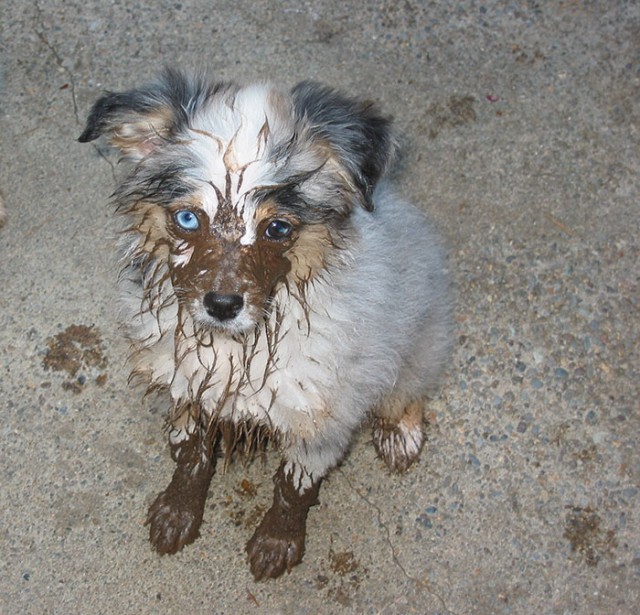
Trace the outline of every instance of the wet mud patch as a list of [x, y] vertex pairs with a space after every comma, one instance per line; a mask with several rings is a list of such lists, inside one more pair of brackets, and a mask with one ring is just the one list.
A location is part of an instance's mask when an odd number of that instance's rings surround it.
[[328, 560], [328, 566], [332, 574], [322, 574], [317, 576], [315, 585], [317, 589], [326, 591], [327, 597], [331, 598], [343, 607], [349, 607], [353, 605], [353, 600], [359, 588], [363, 578], [368, 572], [366, 568], [362, 567], [359, 561], [351, 550], [337, 551], [333, 549], [333, 540], [329, 549]]
[[352, 551], [335, 552], [331, 549], [329, 554], [330, 562], [330, 566], [333, 571], [341, 576], [343, 576], [356, 571], [359, 567], [359, 562], [356, 560]]
[[64, 373], [68, 377], [62, 382], [62, 387], [75, 393], [80, 393], [88, 382], [92, 380], [101, 387], [108, 379], [104, 372], [108, 363], [104, 352], [102, 339], [97, 328], [93, 326], [79, 325], [71, 325], [63, 331], [54, 336], [47, 339], [47, 348], [42, 363], [45, 370]]
[[452, 128], [477, 121], [477, 115], [474, 109], [475, 98], [471, 96], [452, 95], [445, 104], [432, 104], [426, 112], [427, 124], [426, 131], [430, 139], [435, 139], [443, 129]]
[[266, 512], [267, 507], [261, 504], [256, 504], [248, 505], [250, 500], [252, 500], [256, 497], [258, 490], [258, 486], [245, 478], [240, 482], [240, 486], [234, 490], [236, 495], [241, 497], [235, 498], [230, 495], [220, 503], [229, 518], [236, 527], [242, 526], [246, 529], [251, 529], [256, 527]]
[[613, 550], [618, 544], [613, 530], [606, 530], [602, 528], [602, 520], [592, 508], [568, 507], [569, 511], [566, 516], [564, 536], [570, 543], [572, 552], [589, 566], [595, 567], [602, 557], [613, 557]]

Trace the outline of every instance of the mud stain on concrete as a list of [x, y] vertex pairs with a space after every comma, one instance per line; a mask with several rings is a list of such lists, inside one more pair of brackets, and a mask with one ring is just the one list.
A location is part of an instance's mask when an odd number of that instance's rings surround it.
[[602, 521], [598, 514], [590, 507], [583, 508], [571, 506], [566, 516], [564, 536], [570, 543], [572, 552], [589, 566], [595, 567], [602, 557], [613, 557], [613, 551], [618, 545], [614, 530], [605, 530], [602, 526]]
[[47, 351], [42, 360], [43, 367], [47, 370], [65, 373], [68, 377], [62, 384], [63, 388], [79, 394], [89, 380], [87, 373], [93, 376], [96, 383], [101, 386], [106, 382], [107, 376], [102, 370], [106, 369], [108, 362], [103, 350], [103, 343], [97, 327], [84, 325], [70, 325], [66, 329], [47, 340]]
[[474, 106], [476, 101], [473, 96], [465, 95], [451, 95], [446, 103], [438, 103], [430, 106], [426, 113], [428, 124], [426, 129], [429, 139], [435, 139], [443, 129], [452, 128], [477, 121], [477, 116]]

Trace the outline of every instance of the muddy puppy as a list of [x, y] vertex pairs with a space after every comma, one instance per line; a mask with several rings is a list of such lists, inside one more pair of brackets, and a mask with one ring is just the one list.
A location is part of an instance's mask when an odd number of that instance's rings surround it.
[[167, 390], [173, 403], [168, 416], [169, 443], [176, 468], [170, 483], [151, 505], [147, 518], [151, 543], [160, 554], [175, 553], [197, 538], [217, 455], [224, 451], [225, 463], [239, 446], [250, 447], [265, 436], [279, 447], [283, 459], [276, 474], [273, 502], [246, 547], [250, 568], [256, 580], [277, 577], [303, 559], [307, 510], [317, 502], [320, 483], [345, 455], [356, 431], [366, 419], [372, 418], [374, 448], [391, 470], [403, 471], [418, 458], [423, 440], [423, 405], [444, 367], [450, 344], [450, 303], [442, 249], [422, 213], [393, 194], [383, 179], [395, 151], [389, 121], [371, 104], [353, 100], [319, 84], [304, 82], [288, 91], [264, 83], [241, 87], [167, 69], [155, 83], [123, 93], [108, 93], [95, 103], [79, 141], [89, 142], [104, 134], [131, 164], [114, 194], [117, 211], [127, 220], [122, 242], [124, 316], [132, 346], [132, 375], [141, 377], [149, 389]]

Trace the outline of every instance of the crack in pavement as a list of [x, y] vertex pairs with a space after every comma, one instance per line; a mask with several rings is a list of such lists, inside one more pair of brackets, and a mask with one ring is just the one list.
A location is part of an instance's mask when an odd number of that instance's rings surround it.
[[351, 489], [369, 506], [376, 511], [379, 525], [383, 528], [386, 541], [390, 549], [393, 561], [407, 579], [413, 582], [422, 589], [436, 598], [440, 603], [445, 611], [451, 615], [456, 615], [453, 611], [449, 609], [444, 599], [438, 592], [433, 589], [427, 581], [415, 577], [408, 573], [406, 569], [398, 557], [396, 549], [391, 539], [391, 535], [388, 526], [384, 521], [381, 509], [356, 487], [342, 469], [338, 468], [336, 471], [343, 477]]
[[68, 78], [70, 85], [70, 89], [76, 123], [81, 124], [78, 109], [75, 92], [75, 80], [71, 71], [65, 66], [62, 58], [53, 44], [50, 43], [44, 32], [45, 28], [44, 26], [43, 13], [38, 1], [36, 0], [35, 5], [36, 14], [34, 18], [34, 32], [41, 42], [47, 47], [54, 57], [57, 64], [64, 72]]
[[[82, 127], [83, 123], [80, 118], [76, 95], [76, 84], [74, 76], [71, 70], [65, 65], [62, 57], [55, 46], [49, 40], [45, 34], [45, 29], [43, 16], [43, 12], [37, 0], [34, 3], [36, 13], [34, 17], [34, 31], [37, 37], [50, 52], [53, 56], [57, 65], [62, 69], [68, 79], [75, 120], [78, 125]], [[104, 153], [96, 144], [92, 143], [91, 145], [99, 156], [106, 161], [110, 168], [113, 180], [116, 181], [116, 175], [114, 165]]]

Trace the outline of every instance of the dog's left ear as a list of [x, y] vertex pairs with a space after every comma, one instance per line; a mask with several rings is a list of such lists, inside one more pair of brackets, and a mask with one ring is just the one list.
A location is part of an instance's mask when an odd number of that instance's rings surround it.
[[362, 196], [361, 203], [368, 210], [373, 210], [372, 193], [378, 181], [388, 168], [394, 156], [396, 147], [391, 128], [391, 119], [381, 115], [373, 103], [347, 98], [332, 89], [313, 82], [302, 82], [293, 88], [292, 93], [296, 115], [299, 119], [307, 124], [311, 133], [321, 140], [327, 143], [349, 175], [351, 181]]
[[83, 143], [95, 140], [102, 135], [106, 135], [110, 144], [118, 148], [126, 158], [136, 161], [151, 153], [176, 137], [184, 125], [188, 123], [190, 114], [215, 91], [215, 87], [208, 86], [202, 78], [194, 77], [179, 71], [166, 68], [157, 80], [140, 88], [119, 93], [108, 92], [95, 103], [89, 115], [85, 129], [78, 140]]

